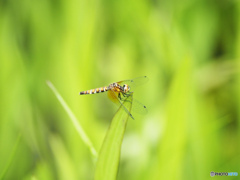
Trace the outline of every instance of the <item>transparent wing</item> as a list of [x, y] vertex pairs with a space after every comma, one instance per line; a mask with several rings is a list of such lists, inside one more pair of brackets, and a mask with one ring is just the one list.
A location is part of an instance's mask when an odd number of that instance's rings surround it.
[[144, 105], [135, 99], [133, 99], [132, 102], [132, 111], [137, 113], [140, 114], [144, 115], [147, 114], [148, 111], [145, 105]]
[[[132, 97], [131, 98], [131, 102], [128, 103], [132, 103], [132, 106], [131, 111], [136, 113], [144, 115], [147, 114], [148, 111], [145, 105], [144, 105], [140, 102]], [[122, 96], [121, 99], [121, 101], [125, 101], [123, 102], [129, 101], [128, 98], [128, 96], [124, 96], [126, 97]], [[133, 96], [133, 94], [132, 92], [129, 96]]]
[[[112, 101], [120, 107], [128, 114], [129, 114], [129, 116], [133, 119], [134, 119], [132, 115], [129, 111], [129, 110], [123, 105], [129, 103], [132, 103], [132, 96], [130, 96], [126, 98], [125, 99], [125, 100], [121, 102], [119, 98], [118, 99], [118, 94], [112, 90], [109, 90], [108, 92], [108, 96], [111, 101]], [[127, 105], [129, 108], [129, 104]]]
[[118, 84], [122, 85], [126, 84], [130, 86], [132, 92], [135, 88], [136, 86], [137, 88], [137, 86], [145, 84], [147, 81], [148, 83], [148, 78], [147, 76], [144, 76], [136, 78], [133, 79], [125, 80], [117, 82]]
[[134, 119], [132, 116], [132, 115], [124, 105], [125, 103], [129, 108], [129, 104], [131, 104], [132, 108], [131, 106], [131, 111], [142, 115], [145, 115], [148, 111], [145, 105], [144, 105], [135, 99], [133, 97], [133, 93], [131, 93], [127, 96], [121, 96], [121, 99], [119, 99], [118, 94], [115, 92], [111, 90], [110, 91], [109, 89], [108, 94], [109, 99], [119, 106], [122, 106], [127, 113]]

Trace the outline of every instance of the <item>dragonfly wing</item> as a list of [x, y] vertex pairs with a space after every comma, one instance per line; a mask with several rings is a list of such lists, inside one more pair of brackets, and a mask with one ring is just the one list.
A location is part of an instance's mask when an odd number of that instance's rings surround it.
[[129, 98], [128, 100], [129, 96], [133, 96], [133, 92], [129, 94], [124, 96], [121, 96], [121, 100], [128, 103], [131, 103], [132, 105], [131, 111], [136, 113], [144, 115], [147, 114], [148, 111], [145, 105], [144, 105], [140, 102], [132, 97], [131, 98], [129, 102]]
[[133, 99], [132, 102], [132, 111], [137, 113], [140, 114], [144, 115], [147, 114], [148, 111], [145, 105], [144, 105], [135, 99]]
[[134, 88], [140, 85], [142, 85], [148, 82], [148, 80], [149, 80], [147, 76], [141, 76], [143, 77], [138, 77], [133, 79], [125, 80], [117, 82], [118, 84], [122, 85], [126, 84], [130, 86], [131, 90], [131, 91], [135, 89]]
[[[132, 115], [129, 111], [124, 105], [124, 104], [128, 103], [132, 103], [132, 96], [127, 97], [122, 103], [118, 97], [118, 94], [112, 90], [110, 90], [109, 89], [108, 94], [109, 99], [119, 106], [127, 113], [128, 113], [131, 118], [134, 119]], [[129, 104], [126, 106], [129, 107]]]
[[119, 106], [121, 105], [121, 103], [118, 99], [118, 94], [111, 90], [107, 91], [108, 96], [110, 100]]

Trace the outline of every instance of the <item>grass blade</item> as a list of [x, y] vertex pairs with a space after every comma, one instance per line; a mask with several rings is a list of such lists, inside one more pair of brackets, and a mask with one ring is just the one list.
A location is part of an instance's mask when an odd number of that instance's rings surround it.
[[[120, 157], [122, 141], [126, 127], [129, 114], [126, 113], [122, 107], [120, 107], [117, 112], [113, 118], [110, 126], [106, 135], [100, 151], [99, 157], [97, 163], [95, 173], [95, 180], [111, 180], [116, 179], [117, 175]], [[128, 110], [132, 110], [131, 109], [132, 104], [127, 102], [132, 102], [130, 101], [125, 101], [124, 105]], [[128, 97], [132, 99], [132, 96]]]
[[54, 86], [50, 81], [47, 81], [47, 84], [53, 92], [59, 101], [62, 106], [69, 116], [71, 120], [79, 135], [85, 144], [89, 147], [90, 151], [94, 157], [97, 157], [97, 153], [95, 149], [92, 144], [92, 143], [84, 131], [82, 127], [74, 114], [64, 100], [58, 92]]

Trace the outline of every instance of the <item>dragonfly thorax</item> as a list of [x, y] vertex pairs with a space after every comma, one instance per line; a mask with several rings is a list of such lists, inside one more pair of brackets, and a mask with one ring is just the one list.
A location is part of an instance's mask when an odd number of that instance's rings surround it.
[[115, 91], [115, 92], [119, 92], [126, 93], [130, 91], [130, 86], [129, 86], [126, 84], [125, 83], [122, 87], [120, 84], [116, 83], [113, 83], [109, 85], [109, 89], [111, 89]]

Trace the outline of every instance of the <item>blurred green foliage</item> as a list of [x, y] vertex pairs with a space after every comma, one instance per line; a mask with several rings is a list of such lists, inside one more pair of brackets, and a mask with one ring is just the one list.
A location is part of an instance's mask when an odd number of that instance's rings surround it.
[[79, 137], [68, 116], [45, 82], [49, 80], [53, 83], [76, 116], [96, 148], [99, 151], [110, 122], [116, 110], [115, 106], [108, 100], [106, 94], [79, 96], [80, 91], [107, 85], [112, 82], [147, 75], [150, 79], [149, 83], [134, 92], [134, 97], [144, 103], [148, 108], [149, 113], [145, 116], [136, 116], [134, 121], [129, 119], [123, 142], [118, 179], [144, 180], [148, 179], [210, 179], [210, 172], [240, 172], [240, 135], [239, 131], [240, 83], [239, 69], [240, 47], [240, 1], [226, 0], [142, 1], [118, 1], [72, 0], [68, 1], [46, 0], [37, 1], [23, 0], [19, 1], [9, 0], [0, 0], [0, 82], [1, 86], [0, 101], [0, 177], [6, 179], [93, 179], [96, 162], [93, 161], [89, 150]]

